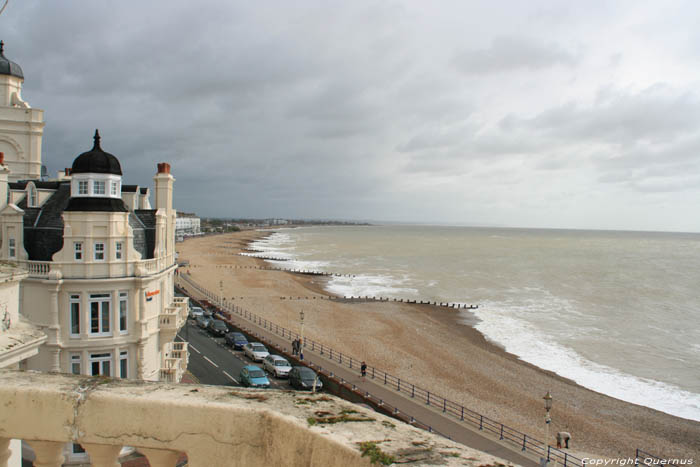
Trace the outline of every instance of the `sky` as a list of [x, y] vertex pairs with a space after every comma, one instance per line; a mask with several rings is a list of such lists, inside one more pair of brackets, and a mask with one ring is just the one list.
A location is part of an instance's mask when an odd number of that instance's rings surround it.
[[157, 162], [169, 162], [175, 175], [175, 208], [202, 216], [365, 220], [521, 227], [644, 230], [700, 232], [700, 3], [693, 1], [429, 1], [144, 1], [11, 0], [0, 18], [0, 38], [5, 41], [5, 56], [21, 65], [25, 78], [22, 96], [31, 106], [45, 110], [43, 161], [53, 176], [92, 146], [92, 134], [99, 127], [103, 149], [120, 158], [125, 183], [152, 187]]

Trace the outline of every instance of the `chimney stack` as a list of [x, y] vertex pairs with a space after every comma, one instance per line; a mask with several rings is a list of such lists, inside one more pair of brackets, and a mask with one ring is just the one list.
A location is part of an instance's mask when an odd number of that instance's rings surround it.
[[4, 165], [4, 152], [0, 152], [0, 165]]

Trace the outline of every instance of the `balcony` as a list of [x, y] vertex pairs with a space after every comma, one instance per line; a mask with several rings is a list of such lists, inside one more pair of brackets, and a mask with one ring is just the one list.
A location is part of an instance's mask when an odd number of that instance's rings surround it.
[[160, 371], [160, 381], [174, 383], [179, 383], [187, 368], [189, 361], [188, 342], [168, 342], [165, 346], [165, 351], [162, 365]]
[[162, 257], [144, 260], [138, 260], [122, 262], [65, 262], [43, 261], [29, 261], [21, 260], [16, 263], [28, 272], [30, 278], [36, 278], [47, 279], [52, 271], [59, 271], [63, 279], [82, 278], [86, 277], [86, 268], [91, 270], [90, 277], [111, 278], [138, 276], [145, 276], [157, 274], [175, 265], [174, 256], [170, 255]]
[[0, 398], [3, 402], [0, 418], [0, 466], [7, 466], [7, 447], [10, 439], [22, 439], [34, 449], [37, 465], [61, 466], [65, 443], [79, 443], [85, 448], [95, 466], [115, 466], [123, 446], [131, 446], [148, 458], [152, 466], [175, 466], [178, 458], [185, 453], [189, 467], [240, 465], [251, 467], [275, 465], [297, 465], [320, 466], [336, 465], [369, 467], [370, 459], [415, 465], [508, 465], [505, 461], [466, 447], [332, 396], [288, 391], [258, 390], [197, 385], [181, 385], [65, 375], [20, 372], [0, 370]]

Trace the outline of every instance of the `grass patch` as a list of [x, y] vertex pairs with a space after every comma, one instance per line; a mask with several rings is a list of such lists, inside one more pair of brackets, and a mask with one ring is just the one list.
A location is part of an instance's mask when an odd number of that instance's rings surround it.
[[391, 422], [385, 420], [381, 422], [384, 427], [390, 428], [394, 428], [397, 426]]
[[377, 442], [369, 441], [365, 442], [359, 443], [359, 448], [362, 453], [362, 457], [368, 456], [372, 464], [390, 465], [395, 462], [395, 458], [389, 454], [385, 453], [377, 446]]
[[454, 458], [460, 457], [460, 453], [458, 452], [442, 452], [441, 454], [447, 457], [456, 457]]
[[308, 418], [307, 419], [307, 423], [311, 426], [317, 425], [316, 424], [317, 422], [315, 418], [311, 417], [310, 417]]
[[231, 391], [233, 392], [229, 392], [229, 394], [235, 397], [237, 397], [249, 400], [256, 400], [260, 402], [263, 402], [268, 400], [268, 396], [264, 395], [265, 394], [251, 393], [246, 393]]

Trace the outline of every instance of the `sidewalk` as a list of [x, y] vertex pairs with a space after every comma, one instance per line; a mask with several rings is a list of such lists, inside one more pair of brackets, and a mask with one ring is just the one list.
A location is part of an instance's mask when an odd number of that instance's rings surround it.
[[[304, 351], [304, 362], [327, 375], [331, 374], [358, 396], [368, 396], [368, 403], [381, 401], [384, 408], [391, 407], [394, 415], [400, 416], [406, 420], [414, 419], [416, 426], [427, 426], [433, 431], [472, 448], [497, 456], [519, 465], [532, 466], [539, 465], [533, 453], [519, 451], [517, 447], [497, 440], [452, 418], [445, 416], [433, 406], [428, 406], [392, 389], [381, 381], [373, 380], [370, 373], [363, 381], [359, 374], [359, 367], [351, 369], [327, 358], [327, 354], [323, 355], [307, 346]], [[230, 323], [244, 330], [290, 357], [290, 361], [296, 360], [291, 355], [291, 338], [287, 335], [283, 337], [230, 311]], [[186, 291], [196, 299], [207, 298], [185, 282]]]

